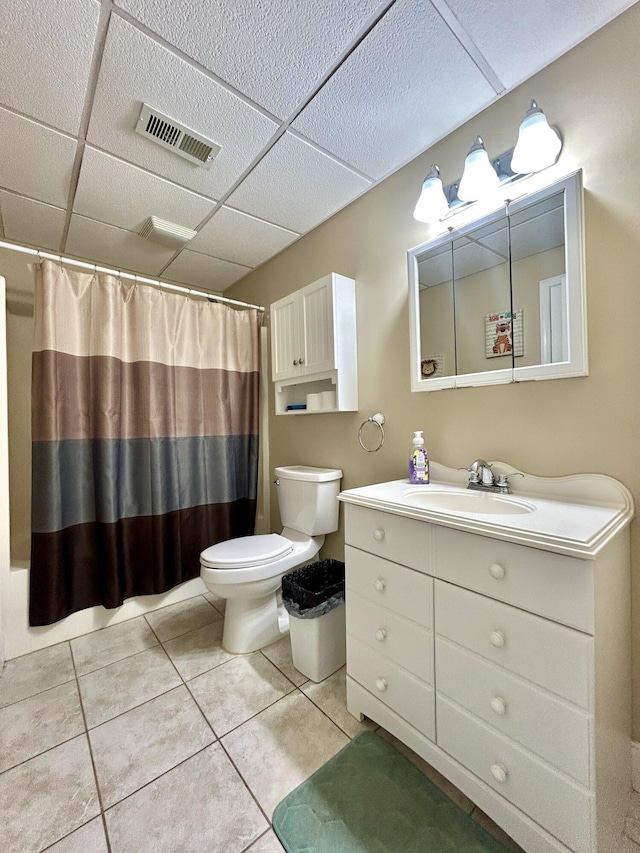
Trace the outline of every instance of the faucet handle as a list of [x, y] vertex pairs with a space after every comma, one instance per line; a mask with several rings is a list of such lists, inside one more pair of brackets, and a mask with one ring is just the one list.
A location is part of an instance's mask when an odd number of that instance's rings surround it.
[[509, 474], [499, 474], [496, 484], [499, 488], [507, 490], [509, 487], [508, 481], [511, 477], [516, 476], [526, 476], [520, 472], [513, 472]]

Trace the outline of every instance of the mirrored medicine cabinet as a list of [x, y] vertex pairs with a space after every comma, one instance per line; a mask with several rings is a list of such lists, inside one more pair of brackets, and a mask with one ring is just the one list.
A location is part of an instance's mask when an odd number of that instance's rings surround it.
[[412, 391], [428, 391], [448, 388], [587, 375], [586, 310], [584, 271], [583, 196], [580, 170], [546, 188], [503, 204], [500, 209], [409, 251], [408, 260]]

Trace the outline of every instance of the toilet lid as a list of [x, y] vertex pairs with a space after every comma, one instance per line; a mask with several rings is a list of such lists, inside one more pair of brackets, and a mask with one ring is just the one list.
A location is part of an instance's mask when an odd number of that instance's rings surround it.
[[234, 568], [240, 566], [246, 567], [263, 565], [274, 561], [294, 550], [292, 542], [279, 534], [267, 534], [241, 537], [225, 541], [211, 546], [203, 551], [199, 557], [202, 564], [217, 568]]

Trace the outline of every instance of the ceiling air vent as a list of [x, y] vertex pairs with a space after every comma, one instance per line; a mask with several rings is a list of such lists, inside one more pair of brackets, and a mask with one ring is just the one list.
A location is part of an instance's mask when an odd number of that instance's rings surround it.
[[143, 103], [135, 131], [193, 163], [207, 168], [220, 151], [221, 147], [174, 120]]

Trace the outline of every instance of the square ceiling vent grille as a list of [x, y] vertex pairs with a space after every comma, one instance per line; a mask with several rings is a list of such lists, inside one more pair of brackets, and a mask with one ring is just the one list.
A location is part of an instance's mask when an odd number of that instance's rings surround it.
[[213, 160], [221, 150], [220, 146], [147, 105], [143, 104], [136, 126], [136, 132], [164, 147], [195, 164], [208, 168]]

